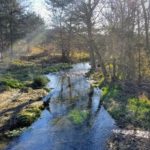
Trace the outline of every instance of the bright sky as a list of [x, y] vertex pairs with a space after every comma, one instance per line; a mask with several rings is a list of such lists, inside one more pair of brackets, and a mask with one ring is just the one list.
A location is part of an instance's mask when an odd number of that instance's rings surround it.
[[46, 23], [50, 22], [50, 14], [48, 10], [46, 9], [45, 2], [44, 1], [46, 0], [30, 0], [31, 4], [31, 7], [32, 11], [36, 12], [38, 14], [43, 18], [44, 18], [44, 19]]

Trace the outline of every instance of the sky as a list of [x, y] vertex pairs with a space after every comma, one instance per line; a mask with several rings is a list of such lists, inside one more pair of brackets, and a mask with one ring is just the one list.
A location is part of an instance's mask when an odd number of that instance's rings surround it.
[[50, 14], [46, 7], [44, 0], [30, 0], [31, 6], [30, 7], [31, 11], [33, 11], [39, 15], [44, 19], [46, 23], [49, 23], [50, 21]]

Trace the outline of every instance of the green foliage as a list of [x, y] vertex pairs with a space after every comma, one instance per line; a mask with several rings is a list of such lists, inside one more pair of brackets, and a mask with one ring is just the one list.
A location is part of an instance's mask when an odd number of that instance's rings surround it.
[[47, 77], [43, 76], [38, 76], [34, 78], [32, 86], [34, 87], [32, 88], [44, 88], [47, 84], [49, 81]]
[[5, 76], [7, 77], [2, 77], [0, 80], [1, 83], [4, 89], [12, 88], [19, 89], [23, 88], [25, 85], [20, 81], [11, 77]]
[[6, 137], [8, 138], [12, 138], [17, 137], [24, 131], [25, 131], [26, 128], [20, 128], [15, 130], [9, 131], [8, 130], [5, 134]]
[[49, 93], [51, 92], [51, 89], [46, 87], [44, 87], [44, 90]]
[[20, 127], [26, 127], [31, 125], [40, 115], [41, 109], [38, 107], [31, 107], [19, 113], [17, 117], [17, 125]]
[[126, 116], [126, 112], [127, 114], [125, 107], [119, 106], [121, 107], [117, 107], [113, 106], [111, 110], [109, 111], [113, 118], [117, 120], [120, 119], [124, 119]]
[[21, 61], [20, 65], [18, 61], [17, 64], [13, 62], [13, 64], [11, 64], [11, 66], [7, 69], [7, 73], [4, 74], [8, 75], [7, 74], [11, 75], [11, 77], [15, 78], [21, 81], [23, 81], [32, 80], [35, 73], [37, 75], [41, 73], [41, 68], [40, 70], [39, 66], [36, 66], [32, 64], [24, 62], [25, 61]]
[[77, 125], [81, 125], [87, 118], [89, 114], [89, 111], [87, 110], [81, 110], [76, 109], [72, 110], [69, 114], [69, 118], [73, 123]]
[[125, 127], [126, 125], [131, 124], [135, 126], [136, 127], [140, 127], [146, 129], [150, 129], [150, 100], [142, 98], [128, 98], [131, 97], [128, 93], [124, 93], [124, 91], [117, 85], [110, 87], [107, 86], [101, 89], [103, 90], [102, 94], [102, 100], [104, 105], [112, 116], [113, 118], [117, 120], [120, 125]]
[[104, 86], [104, 83], [105, 79], [101, 71], [95, 72], [94, 73], [92, 69], [87, 75], [90, 76], [91, 79], [95, 81], [92, 85], [94, 87], [99, 87], [100, 88]]
[[150, 100], [146, 99], [145, 99], [132, 98], [128, 100], [128, 107], [130, 114], [131, 112], [131, 117], [134, 118], [134, 119], [138, 125], [143, 126], [146, 128], [150, 128], [150, 121], [149, 123], [150, 119]]
[[117, 98], [115, 97], [119, 96], [121, 90], [116, 84], [115, 86], [111, 86], [113, 87], [109, 86], [111, 87], [107, 86], [103, 87], [102, 90], [102, 95], [101, 100], [106, 100], [112, 98]]
[[63, 70], [72, 68], [71, 64], [63, 63], [59, 63], [61, 64], [58, 64], [54, 66], [47, 67], [43, 69], [43, 73], [45, 74], [57, 72]]
[[16, 68], [22, 68], [34, 66], [34, 63], [28, 62], [29, 61], [18, 60], [14, 60], [11, 65], [11, 67]]
[[102, 88], [102, 96], [104, 96], [109, 95], [107, 94], [111, 91], [110, 90], [109, 86], [106, 86]]

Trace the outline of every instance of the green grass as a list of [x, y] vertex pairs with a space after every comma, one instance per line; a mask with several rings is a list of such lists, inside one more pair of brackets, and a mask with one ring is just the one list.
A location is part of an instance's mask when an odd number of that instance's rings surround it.
[[21, 127], [25, 127], [29, 126], [38, 118], [39, 118], [41, 111], [40, 107], [31, 107], [19, 113], [17, 117], [17, 126]]
[[25, 128], [18, 128], [20, 129], [16, 129], [11, 131], [4, 132], [6, 133], [4, 135], [8, 138], [12, 138], [17, 137], [23, 132], [27, 129]]
[[69, 119], [76, 125], [81, 125], [87, 118], [89, 114], [89, 111], [87, 110], [81, 110], [76, 109], [72, 110], [69, 114]]
[[9, 68], [8, 69], [3, 71], [3, 72], [0, 76], [0, 92], [6, 91], [14, 88], [15, 89], [20, 89], [28, 87], [39, 88], [45, 88], [45, 86], [48, 82], [48, 81], [45, 76], [44, 78], [42, 75], [54, 72], [57, 72], [61, 70], [68, 69], [72, 67], [72, 65], [67, 63], [60, 63], [52, 66], [51, 64], [49, 67], [43, 67], [39, 64], [32, 63], [32, 62], [17, 60], [16, 60], [11, 63]]
[[100, 88], [104, 86], [104, 78], [103, 74], [99, 71], [100, 72], [94, 72], [91, 70], [87, 75], [88, 77], [89, 75], [91, 79], [95, 81], [95, 84], [94, 82], [92, 86], [95, 87], [99, 87]]
[[43, 76], [38, 76], [33, 79], [32, 87], [37, 89], [40, 88], [38, 89], [43, 88], [48, 84], [49, 81], [47, 77]]
[[106, 86], [102, 88], [102, 95], [101, 100], [104, 101], [111, 98], [115, 98], [118, 97], [121, 91], [121, 89], [118, 85], [110, 86], [106, 85]]
[[133, 98], [129, 98], [131, 99], [128, 99], [128, 103], [127, 107], [129, 111], [130, 115], [130, 117], [134, 119], [135, 121], [133, 122], [134, 124], [139, 126], [142, 127], [147, 128], [145, 129], [150, 129], [150, 100], [146, 99]]
[[20, 89], [24, 87], [26, 85], [24, 83], [20, 81], [9, 76], [4, 76], [6, 77], [1, 77], [0, 80], [1, 85], [4, 87], [12, 88], [16, 89]]
[[40, 117], [40, 114], [43, 108], [43, 105], [39, 105], [41, 106], [34, 106], [33, 108], [33, 106], [26, 109], [22, 111], [17, 115], [16, 119], [17, 123], [16, 121], [16, 127], [14, 127], [14, 130], [9, 131], [5, 132], [4, 136], [5, 135], [8, 138], [13, 138], [19, 136], [26, 128], [27, 127], [31, 125], [36, 119]]
[[61, 64], [57, 64], [53, 66], [48, 66], [50, 67], [43, 68], [43, 73], [45, 74], [58, 72], [62, 70], [68, 69], [72, 68], [72, 65], [67, 63], [59, 63]]
[[150, 100], [141, 98], [131, 97], [132, 96], [128, 94], [130, 93], [126, 93], [117, 85], [113, 85], [115, 86], [107, 86], [102, 88], [102, 99], [101, 97], [104, 106], [115, 120], [119, 123], [118, 124], [124, 127], [129, 126], [127, 125], [132, 125], [135, 127], [137, 127], [145, 129], [150, 129]]

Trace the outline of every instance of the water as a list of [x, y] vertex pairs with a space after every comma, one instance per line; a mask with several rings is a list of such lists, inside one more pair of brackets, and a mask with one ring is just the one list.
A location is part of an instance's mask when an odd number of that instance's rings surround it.
[[[62, 72], [55, 74], [51, 74], [47, 75], [51, 81], [47, 86], [52, 89], [51, 93], [45, 98], [45, 101], [49, 100], [49, 107], [43, 111], [40, 118], [27, 130], [19, 137], [13, 140], [8, 147], [7, 150], [106, 150], [106, 142], [112, 133], [112, 130], [116, 128], [114, 121], [108, 113], [100, 104], [100, 97], [101, 91], [98, 89], [94, 89], [93, 97], [89, 97], [89, 92], [91, 89], [90, 85], [87, 80], [83, 75], [91, 68], [88, 63], [75, 64], [73, 68], [66, 72]], [[68, 116], [72, 110], [83, 111], [89, 111], [88, 118], [84, 120], [81, 124], [75, 124]]]

